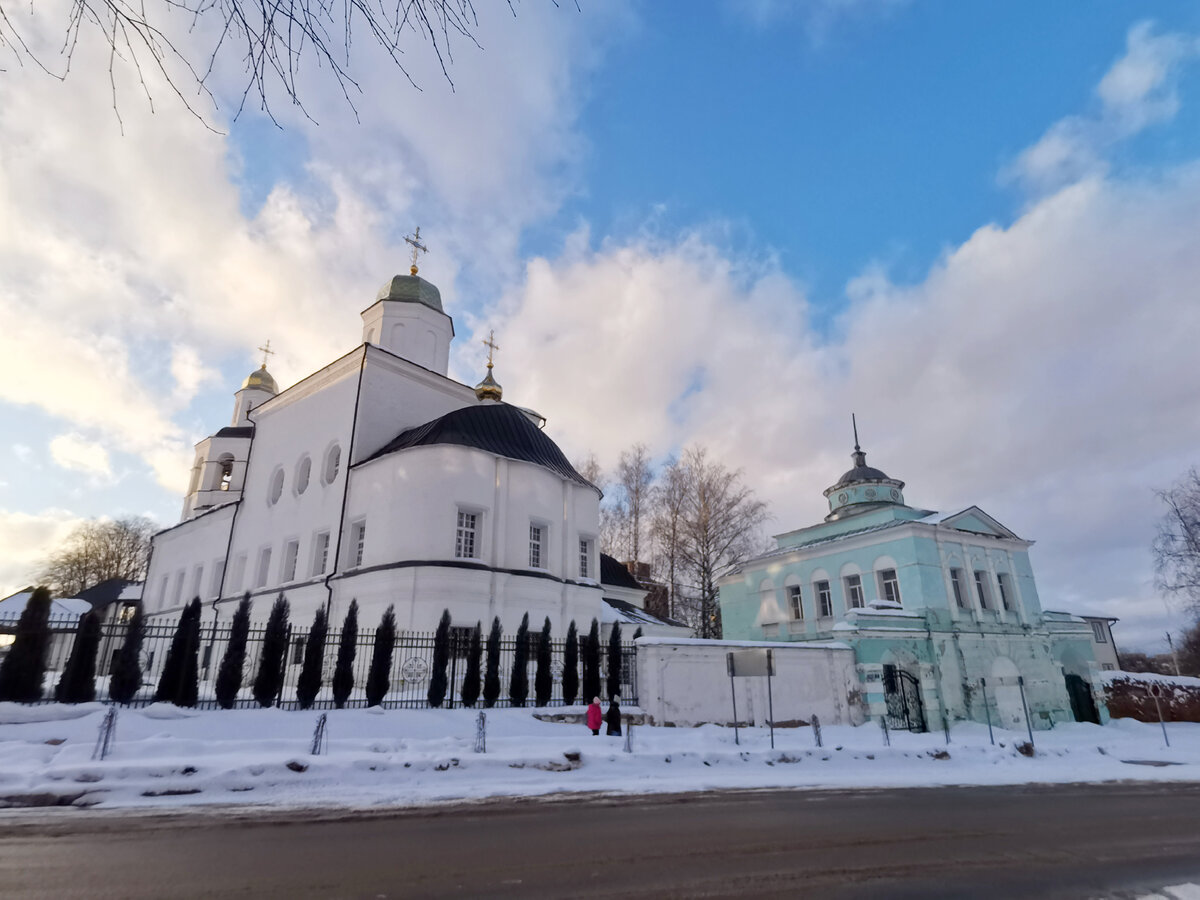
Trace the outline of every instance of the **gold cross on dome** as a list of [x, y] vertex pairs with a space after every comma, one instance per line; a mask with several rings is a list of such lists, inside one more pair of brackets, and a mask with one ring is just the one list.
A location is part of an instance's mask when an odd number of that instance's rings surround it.
[[264, 345], [256, 348], [264, 354], [263, 359], [262, 368], [266, 368], [269, 355], [275, 355], [275, 351], [270, 350], [270, 340], [268, 339]]
[[489, 330], [489, 339], [480, 342], [489, 349], [488, 356], [487, 366], [489, 369], [493, 367], [493, 351], [500, 349], [499, 346], [494, 343], [494, 330]]
[[412, 246], [412, 255], [410, 272], [413, 276], [417, 275], [418, 269], [417, 262], [419, 253], [428, 253], [428, 248], [420, 242], [420, 227], [417, 226], [413, 235], [409, 236], [405, 236], [404, 240]]

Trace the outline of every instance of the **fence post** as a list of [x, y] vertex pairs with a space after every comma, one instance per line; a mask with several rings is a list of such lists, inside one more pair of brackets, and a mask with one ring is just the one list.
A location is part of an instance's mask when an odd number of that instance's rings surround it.
[[814, 714], [811, 719], [811, 726], [813, 730], [815, 741], [817, 748], [822, 748], [823, 744], [822, 741], [821, 726], [818, 716]]
[[1170, 745], [1160, 704], [1159, 697], [1161, 693], [1161, 686], [1154, 684], [1150, 684], [1148, 690], [1154, 700], [1156, 708], [1163, 734], [1165, 744], [1169, 749]]
[[310, 754], [319, 756], [326, 744], [326, 730], [327, 714], [322, 712], [317, 721], [313, 736]]
[[881, 716], [879, 720], [885, 746], [890, 747], [890, 736], [886, 718], [886, 716]]
[[991, 745], [995, 745], [994, 737], [986, 688], [986, 678], [981, 678], [980, 683], [982, 691], [985, 710], [985, 715], [989, 732], [989, 738]]
[[1023, 676], [1018, 676], [1018, 685], [1022, 701], [1023, 709], [1027, 726], [1027, 731], [1031, 748], [1034, 746], [1031, 724], [1024, 688], [1024, 683]]
[[109, 706], [101, 723], [95, 748], [92, 756], [93, 760], [99, 759], [103, 761], [110, 752], [115, 739], [115, 731], [117, 715], [117, 707]]
[[474, 752], [479, 753], [486, 753], [486, 716], [485, 712], [481, 710], [477, 715], [476, 726], [476, 736]]

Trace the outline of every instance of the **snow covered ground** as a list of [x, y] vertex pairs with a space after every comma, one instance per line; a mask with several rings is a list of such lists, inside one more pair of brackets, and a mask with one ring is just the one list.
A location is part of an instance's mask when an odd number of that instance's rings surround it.
[[777, 729], [772, 751], [766, 729], [741, 729], [741, 746], [735, 746], [733, 729], [707, 725], [693, 729], [634, 727], [630, 753], [623, 738], [591, 735], [582, 725], [541, 722], [528, 710], [487, 710], [487, 753], [474, 753], [476, 712], [469, 710], [330, 710], [325, 753], [309, 754], [317, 713], [274, 710], [194, 711], [163, 705], [119, 712], [114, 749], [104, 762], [91, 759], [106, 708], [98, 703], [78, 706], [0, 704], [0, 806], [66, 804], [107, 807], [174, 807], [219, 804], [289, 807], [381, 808], [503, 796], [533, 796], [567, 792], [671, 792], [739, 788], [847, 788], [1122, 780], [1200, 781], [1200, 724], [1169, 723], [1170, 748], [1165, 747], [1160, 726], [1122, 719], [1104, 727], [1078, 723], [1035, 734], [1036, 754], [1029, 758], [1016, 751], [1026, 734], [998, 730], [992, 747], [986, 725], [957, 724], [948, 747], [941, 732], [919, 735], [892, 732], [888, 748], [878, 725], [824, 727], [824, 748], [816, 748], [812, 728]]

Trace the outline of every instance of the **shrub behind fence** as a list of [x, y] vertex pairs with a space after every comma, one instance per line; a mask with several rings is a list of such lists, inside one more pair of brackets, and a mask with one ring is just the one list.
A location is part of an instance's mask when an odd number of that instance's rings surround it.
[[[381, 705], [386, 708], [429, 708], [427, 696], [433, 668], [435, 632], [397, 632], [387, 693]], [[228, 620], [214, 625], [211, 619], [200, 628], [198, 709], [217, 709], [214, 685], [231, 630]], [[146, 624], [140, 660], [144, 684], [129, 705], [142, 706], [151, 703], [177, 623]], [[53, 687], [65, 666], [75, 639], [78, 620], [72, 617], [50, 619], [51, 638], [48, 652], [46, 685], [40, 703], [53, 702]], [[309, 628], [291, 626], [288, 632], [288, 647], [283, 666], [282, 687], [275, 704], [284, 709], [298, 709], [297, 688]], [[97, 700], [111, 703], [108, 692], [112, 664], [128, 630], [125, 624], [105, 622], [102, 631], [96, 664]], [[460, 693], [467, 666], [469, 629], [453, 630], [447, 675], [448, 691], [442, 708], [461, 707]], [[354, 688], [346, 704], [347, 709], [365, 707], [365, 688], [376, 628], [358, 628], [354, 666]], [[237, 708], [258, 708], [250, 690], [259, 666], [266, 625], [251, 624]], [[331, 685], [341, 628], [329, 628], [325, 641], [322, 686], [312, 707], [316, 709], [334, 708]], [[622, 647], [622, 703], [637, 703], [635, 647], [626, 643]], [[551, 646], [552, 695], [549, 706], [562, 705], [562, 678], [565, 641], [553, 640]], [[500, 643], [500, 677], [502, 686], [509, 685], [516, 644], [515, 636], [503, 636]], [[528, 679], [533, 684], [536, 668], [536, 646], [529, 646]], [[13, 632], [17, 619], [0, 619], [0, 634]], [[510, 706], [507, 690], [502, 690], [495, 708]], [[603, 646], [601, 666], [607, 672], [608, 647]], [[484, 706], [481, 698], [474, 706]]]

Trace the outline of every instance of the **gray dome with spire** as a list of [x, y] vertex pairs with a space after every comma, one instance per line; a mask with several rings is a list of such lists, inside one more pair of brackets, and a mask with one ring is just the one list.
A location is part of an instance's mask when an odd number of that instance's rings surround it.
[[420, 303], [440, 313], [444, 312], [438, 288], [431, 283], [416, 275], [396, 275], [379, 289], [375, 301], [383, 300]]
[[855, 466], [843, 474], [834, 485], [823, 491], [830, 504], [830, 512], [826, 517], [827, 522], [890, 505], [905, 506], [902, 492], [905, 482], [890, 477], [881, 470], [867, 465], [866, 454], [859, 445], [855, 421], [855, 446], [851, 455]]

